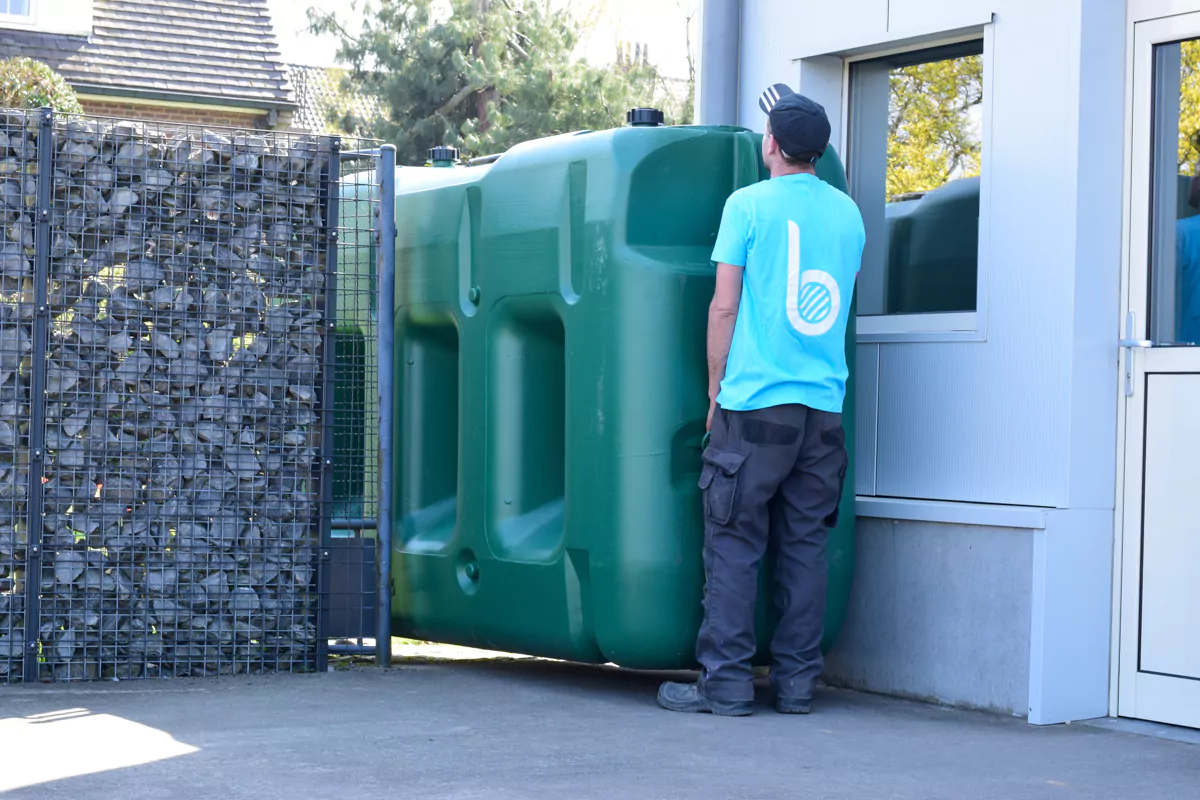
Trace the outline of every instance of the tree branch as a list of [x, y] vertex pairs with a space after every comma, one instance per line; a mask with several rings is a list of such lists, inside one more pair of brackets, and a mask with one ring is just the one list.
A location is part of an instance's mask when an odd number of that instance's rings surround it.
[[316, 33], [332, 32], [357, 46], [360, 42], [355, 36], [351, 35], [332, 12], [319, 13], [315, 8], [308, 8], [309, 32]]
[[485, 87], [472, 83], [468, 83], [451, 97], [445, 104], [424, 119], [423, 122], [432, 122], [435, 117], [444, 117], [464, 101], [468, 97], [475, 92], [485, 88]]

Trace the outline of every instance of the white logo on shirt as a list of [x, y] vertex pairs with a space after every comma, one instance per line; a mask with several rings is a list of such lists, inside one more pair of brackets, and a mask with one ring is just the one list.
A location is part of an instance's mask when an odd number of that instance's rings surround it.
[[790, 323], [801, 334], [812, 336], [822, 335], [831, 330], [840, 313], [840, 290], [833, 276], [822, 270], [800, 271], [800, 229], [796, 223], [788, 220], [788, 267], [787, 312]]

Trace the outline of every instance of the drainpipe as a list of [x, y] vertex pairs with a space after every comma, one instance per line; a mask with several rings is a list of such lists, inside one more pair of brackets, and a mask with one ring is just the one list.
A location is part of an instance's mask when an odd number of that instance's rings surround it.
[[738, 121], [740, 20], [741, 0], [703, 0], [701, 23], [700, 77], [698, 91], [697, 123], [705, 125], [736, 125]]

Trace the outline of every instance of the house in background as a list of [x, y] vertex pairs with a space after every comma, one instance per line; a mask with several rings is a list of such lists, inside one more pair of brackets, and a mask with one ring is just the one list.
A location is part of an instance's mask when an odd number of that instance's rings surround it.
[[348, 70], [338, 67], [312, 66], [290, 64], [286, 68], [297, 106], [293, 119], [293, 128], [316, 133], [350, 133], [361, 136], [369, 135], [372, 123], [385, 117], [388, 111], [380, 98], [358, 92], [347, 86]]
[[40, 60], [59, 72], [75, 90], [86, 113], [194, 124], [290, 129], [297, 106], [273, 29], [267, 0], [0, 0], [0, 58], [23, 56]]

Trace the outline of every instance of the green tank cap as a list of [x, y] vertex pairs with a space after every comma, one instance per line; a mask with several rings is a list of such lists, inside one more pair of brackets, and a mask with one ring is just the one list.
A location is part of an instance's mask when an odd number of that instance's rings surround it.
[[437, 146], [432, 148], [428, 152], [428, 161], [434, 167], [438, 167], [442, 168], [454, 166], [459, 160], [459, 152], [457, 148], [450, 146]]
[[639, 107], [631, 109], [627, 112], [626, 120], [628, 125], [636, 127], [655, 127], [663, 125], [665, 118], [664, 114], [660, 109]]

